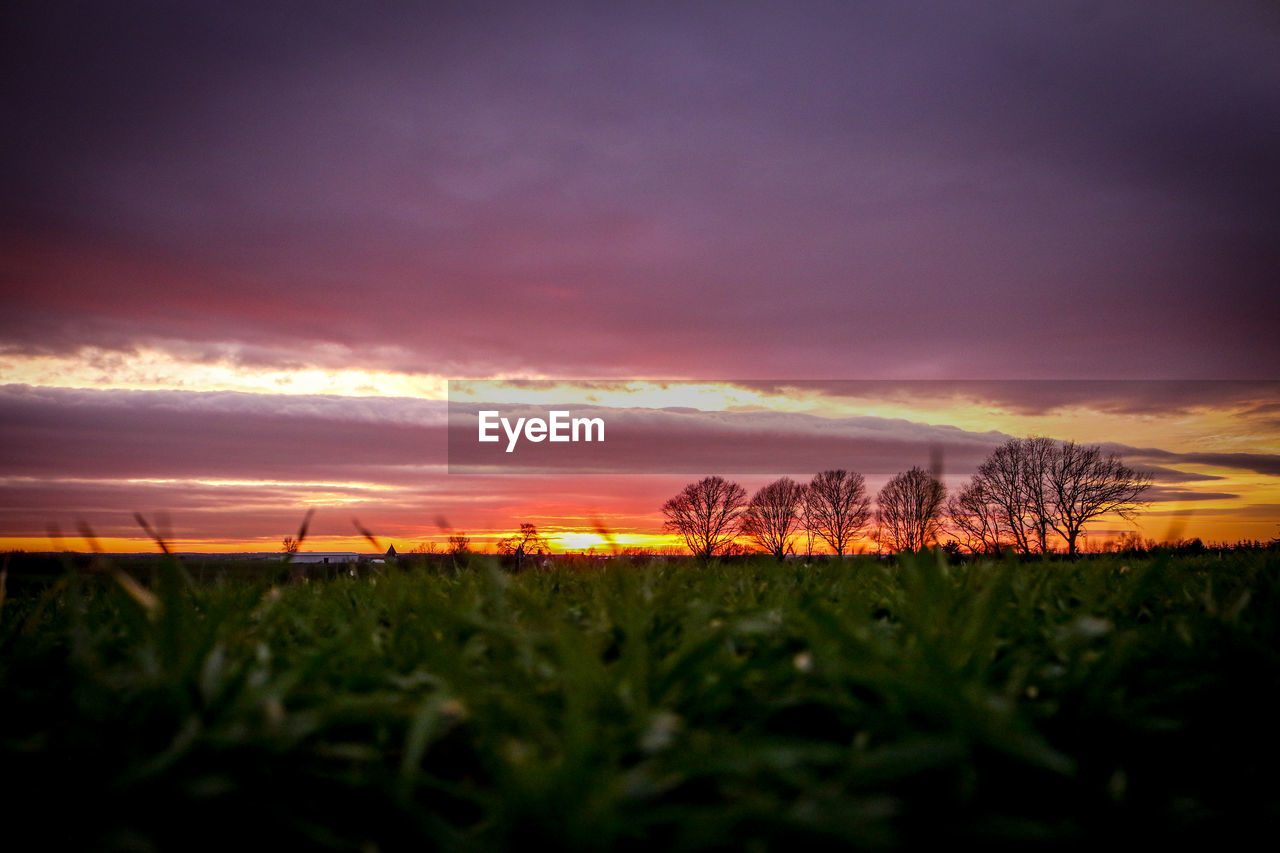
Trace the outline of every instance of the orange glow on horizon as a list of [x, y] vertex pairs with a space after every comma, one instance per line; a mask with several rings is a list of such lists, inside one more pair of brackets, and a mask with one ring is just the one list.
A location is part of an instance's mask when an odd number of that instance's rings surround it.
[[[1171, 506], [1146, 512], [1134, 524], [1105, 516], [1086, 528], [1081, 550], [1088, 552], [1102, 551], [1122, 538], [1161, 542], [1198, 538], [1207, 543], [1229, 544], [1240, 541], [1270, 541], [1280, 534], [1280, 522], [1264, 513], [1254, 517], [1213, 516], [1193, 509]], [[612, 530], [606, 539], [585, 516], [581, 528], [558, 524], [553, 527], [538, 525], [540, 533], [551, 543], [553, 554], [587, 553], [606, 554], [631, 548], [650, 553], [687, 552], [681, 536], [660, 531], [660, 523], [653, 532]], [[147, 536], [103, 536], [91, 541], [80, 535], [56, 537], [47, 536], [0, 536], [0, 551], [101, 553], [112, 554], [159, 554], [161, 549]], [[399, 555], [410, 555], [417, 549], [435, 547], [434, 553], [448, 552], [448, 535], [430, 527], [417, 534], [376, 535], [377, 549], [361, 535], [307, 537], [301, 553], [332, 552], [377, 557], [393, 546]], [[266, 557], [283, 556], [281, 536], [238, 539], [165, 539], [170, 551], [189, 554], [259, 554]], [[496, 554], [498, 543], [514, 533], [512, 529], [466, 531], [473, 553]], [[876, 554], [876, 541], [866, 534], [853, 541], [849, 554]], [[795, 554], [807, 553], [803, 530], [792, 537]], [[831, 550], [815, 536], [811, 553], [826, 554]], [[738, 544], [750, 546], [749, 541], [740, 536]]]
[[[637, 548], [657, 551], [684, 547], [681, 537], [662, 531], [661, 501], [696, 477], [592, 479], [593, 475], [548, 475], [544, 482], [518, 477], [486, 483], [447, 474], [443, 464], [421, 466], [423, 485], [407, 485], [403, 474], [380, 480], [332, 482], [308, 479], [306, 468], [287, 469], [278, 479], [229, 478], [207, 475], [93, 478], [81, 470], [58, 476], [0, 475], [3, 485], [24, 492], [55, 485], [66, 495], [128, 487], [129, 500], [152, 506], [200, 493], [191, 510], [172, 507], [186, 537], [171, 539], [173, 550], [200, 553], [280, 553], [283, 536], [293, 535], [307, 507], [325, 521], [314, 526], [303, 550], [374, 554], [376, 549], [349, 524], [354, 514], [376, 535], [381, 551], [392, 545], [402, 554], [429, 544], [447, 551], [448, 532], [427, 521], [443, 514], [456, 529], [470, 537], [472, 550], [489, 554], [524, 521], [535, 523], [557, 553]], [[1032, 415], [973, 399], [927, 393], [833, 398], [811, 390], [781, 393], [714, 381], [691, 381], [681, 401], [710, 412], [778, 411], [832, 418], [876, 417], [1013, 435], [1039, 434], [1091, 443], [1111, 440], [1172, 453], [1215, 455], [1280, 453], [1280, 436], [1268, 411], [1206, 406], [1141, 414], [1125, 414], [1077, 405]], [[1182, 460], [1164, 466], [1204, 480], [1165, 481], [1169, 500], [1153, 503], [1133, 523], [1102, 518], [1085, 530], [1089, 548], [1129, 532], [1153, 540], [1199, 538], [1206, 542], [1267, 541], [1280, 534], [1280, 477], [1256, 461], [1237, 468]], [[58, 372], [75, 357], [5, 356], [0, 363], [9, 380], [28, 381], [42, 388], [68, 387], [44, 383], [80, 381], [93, 388], [183, 388], [194, 392], [228, 388], [267, 395], [278, 391], [279, 372], [222, 364], [189, 364], [176, 355], [147, 351], [132, 362], [120, 354], [83, 364], [81, 373], [64, 377]], [[345, 395], [395, 393], [443, 400], [443, 378], [422, 374], [381, 374], [355, 368], [295, 371], [287, 392]], [[97, 546], [108, 553], [149, 553], [158, 549], [130, 520], [132, 506], [113, 508], [110, 496], [86, 505], [94, 527], [104, 531]], [[26, 513], [0, 533], [0, 549], [89, 552], [95, 547], [84, 538], [31, 535], [44, 528], [45, 519]], [[584, 400], [599, 405], [646, 407], [673, 403], [663, 383], [621, 380], [579, 390]], [[512, 399], [562, 401], [570, 382], [549, 388], [523, 387]], [[772, 477], [737, 478], [749, 493]], [[81, 518], [69, 507], [61, 528], [74, 531]], [[296, 517], [268, 536], [288, 508], [296, 508]], [[854, 548], [874, 552], [876, 544], [865, 537]], [[947, 485], [958, 486], [966, 472], [954, 472]], [[603, 518], [610, 534], [600, 534], [596, 519]], [[872, 495], [879, 484], [867, 479]]]

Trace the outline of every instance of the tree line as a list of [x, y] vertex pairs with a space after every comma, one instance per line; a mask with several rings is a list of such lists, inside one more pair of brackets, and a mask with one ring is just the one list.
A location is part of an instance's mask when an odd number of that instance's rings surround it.
[[750, 499], [742, 486], [715, 475], [688, 485], [663, 505], [664, 529], [681, 535], [692, 554], [704, 560], [729, 551], [740, 537], [780, 559], [795, 551], [795, 539], [803, 534], [809, 554], [815, 541], [823, 543], [835, 554], [842, 557], [856, 540], [869, 535], [885, 552], [912, 551], [937, 544], [943, 535], [973, 554], [995, 554], [1010, 549], [1022, 554], [1048, 553], [1060, 544], [1069, 556], [1077, 556], [1084, 526], [1103, 515], [1115, 514], [1130, 521], [1148, 503], [1142, 498], [1151, 485], [1151, 475], [1126, 466], [1116, 453], [1104, 453], [1102, 447], [1040, 437], [1012, 438], [995, 449], [963, 486], [951, 495], [936, 475], [917, 466], [893, 476], [872, 500], [862, 474], [841, 469], [823, 471], [804, 484], [785, 476], [762, 487]]

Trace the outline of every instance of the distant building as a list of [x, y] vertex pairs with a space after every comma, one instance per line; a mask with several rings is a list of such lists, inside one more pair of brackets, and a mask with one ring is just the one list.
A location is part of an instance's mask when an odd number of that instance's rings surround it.
[[296, 564], [344, 564], [358, 561], [365, 557], [355, 552], [298, 552], [291, 555], [290, 562]]

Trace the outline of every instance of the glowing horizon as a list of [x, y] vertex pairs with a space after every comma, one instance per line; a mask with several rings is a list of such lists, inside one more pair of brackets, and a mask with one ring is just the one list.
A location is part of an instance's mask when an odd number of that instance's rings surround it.
[[[1183, 516], [1188, 536], [1271, 539], [1280, 510], [1279, 288], [1280, 130], [1280, 62], [1268, 29], [1250, 10], [1198, 1], [1173, 17], [1153, 6], [1076, 15], [1041, 9], [756, 8], [685, 5], [659, 13], [553, 4], [545, 10], [332, 9], [320, 16], [237, 2], [141, 16], [87, 6], [71, 13], [29, 2], [15, 16], [0, 235], [0, 544], [33, 543], [85, 523], [123, 549], [139, 541], [131, 513], [169, 511], [179, 540], [198, 548], [255, 547], [293, 534], [305, 509], [317, 509], [316, 541], [353, 543], [352, 516], [391, 542], [442, 541], [438, 517], [489, 541], [527, 521], [589, 544], [597, 515], [640, 545], [662, 535], [658, 510], [708, 451], [734, 443], [736, 465], [807, 478], [826, 466], [861, 470], [873, 490], [892, 473], [939, 458], [947, 485], [958, 486], [1003, 437], [1035, 435], [1107, 445], [1158, 477], [1143, 532], [1156, 538]], [[473, 480], [449, 475], [448, 381], [504, 381], [508, 401], [559, 402], [559, 394], [616, 410], [635, 441], [592, 478], [559, 468]], [[686, 476], [657, 475], [660, 452]]]
[[[609, 477], [565, 472], [474, 477], [447, 474], [443, 457], [444, 400], [426, 394], [414, 398], [230, 391], [196, 386], [199, 372], [180, 390], [5, 385], [0, 396], [14, 430], [27, 421], [44, 424], [46, 455], [12, 456], [0, 487], [11, 503], [0, 532], [0, 547], [58, 551], [46, 534], [51, 523], [72, 531], [82, 523], [99, 530], [106, 551], [150, 551], [131, 519], [133, 511], [167, 509], [175, 522], [174, 545], [188, 551], [276, 551], [308, 507], [318, 512], [312, 548], [362, 552], [367, 545], [350, 524], [353, 518], [402, 550], [433, 542], [443, 549], [448, 535], [439, 520], [471, 537], [475, 550], [490, 550], [524, 521], [536, 523], [561, 551], [614, 547], [596, 533], [602, 518], [617, 547], [674, 547], [681, 540], [663, 532], [658, 508], [691, 477], [676, 474]], [[1135, 530], [1144, 538], [1168, 538], [1170, 529], [1209, 541], [1272, 538], [1280, 511], [1280, 463], [1271, 407], [1280, 383], [776, 382], [729, 380], [520, 380], [500, 382], [520, 404], [577, 399], [625, 413], [664, 412], [674, 403], [707, 415], [709, 425], [765, 457], [775, 452], [777, 429], [799, 429], [800, 443], [836, 440], [817, 465], [863, 470], [872, 495], [890, 475], [939, 452], [948, 486], [958, 487], [1001, 436], [1041, 433], [1057, 438], [1113, 441], [1159, 474], [1153, 502], [1136, 525], [1103, 522], [1087, 533], [1092, 542]], [[774, 477], [761, 474], [738, 478], [752, 491]], [[18, 433], [9, 446], [32, 445], [31, 433]], [[803, 481], [817, 471], [797, 469], [790, 475]], [[676, 440], [717, 440], [714, 432]], [[93, 434], [93, 447], [70, 443]]]
[[[1215, 529], [1219, 535], [1206, 535], [1188, 524], [1197, 515], [1192, 511], [1176, 510], [1131, 524], [1113, 517], [1087, 528], [1080, 547], [1083, 554], [1104, 551], [1132, 535], [1137, 541], [1163, 544], [1199, 539], [1207, 545], [1230, 545], [1240, 542], [1273, 540], [1280, 532], [1280, 524], [1265, 519], [1262, 524], [1271, 524], [1271, 536], [1257, 534], [1258, 526], [1253, 522], [1223, 523]], [[609, 554], [633, 548], [653, 553], [689, 553], [681, 536], [673, 533], [610, 531], [608, 539], [593, 529], [586, 518], [582, 529], [538, 526], [541, 534], [552, 544], [549, 554]], [[82, 534], [47, 535], [42, 537], [0, 537], [0, 551], [22, 551], [41, 553], [159, 554], [161, 550], [155, 541], [143, 533], [133, 537], [87, 537]], [[436, 551], [427, 553], [446, 554], [449, 549], [448, 535], [439, 533], [419, 536], [380, 536], [374, 533], [381, 546], [375, 550], [362, 535], [308, 537], [298, 553], [346, 553], [377, 557], [393, 546], [400, 556], [411, 556], [417, 547], [435, 545]], [[173, 553], [200, 554], [254, 554], [283, 556], [282, 538], [223, 539], [164, 538], [166, 544]], [[497, 544], [517, 532], [514, 528], [466, 532], [472, 553], [498, 555]], [[874, 538], [866, 533], [851, 541], [849, 554], [878, 553], [880, 549]], [[796, 555], [805, 553], [803, 532], [793, 534], [793, 548]], [[812, 553], [819, 555], [834, 553], [823, 542], [814, 540]], [[736, 543], [752, 548], [748, 539], [738, 536]], [[1055, 551], [1063, 550], [1056, 538], [1050, 542]], [[951, 537], [944, 535], [940, 540], [943, 544]]]

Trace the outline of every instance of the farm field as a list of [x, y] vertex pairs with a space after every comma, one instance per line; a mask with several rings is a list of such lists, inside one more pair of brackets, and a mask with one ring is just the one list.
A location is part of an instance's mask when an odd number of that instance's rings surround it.
[[1095, 843], [1221, 842], [1280, 820], [1280, 741], [1273, 687], [1280, 682], [1280, 553], [1273, 549], [1198, 556], [1099, 557], [1077, 561], [947, 561], [935, 555], [777, 563], [770, 559], [572, 562], [514, 575], [481, 555], [464, 564], [401, 561], [366, 576], [285, 580], [288, 572], [228, 573], [175, 560], [103, 563], [34, 582], [14, 557], [0, 616], [0, 771], [6, 804], [5, 835], [28, 846], [70, 843], [78, 849], [302, 848], [492, 850], [546, 843], [560, 849], [774, 850], [794, 844], [892, 849], [961, 841], [1044, 849]]

